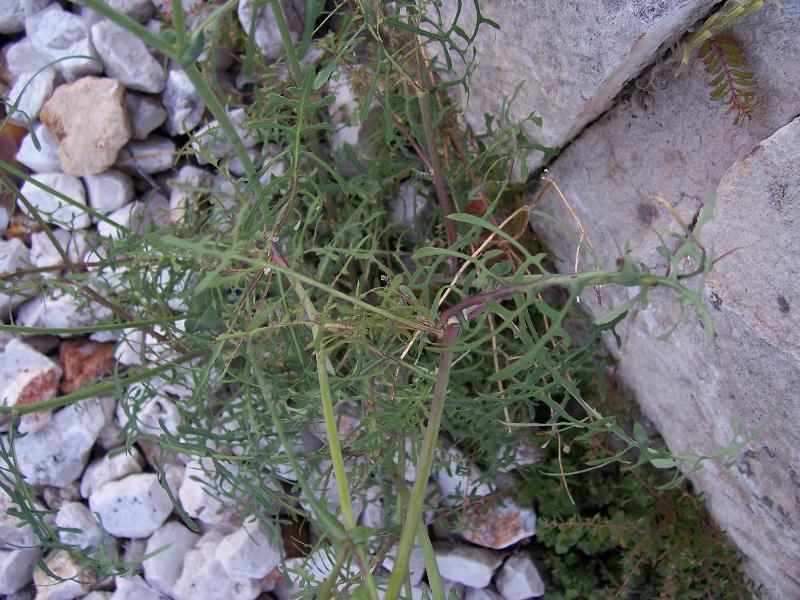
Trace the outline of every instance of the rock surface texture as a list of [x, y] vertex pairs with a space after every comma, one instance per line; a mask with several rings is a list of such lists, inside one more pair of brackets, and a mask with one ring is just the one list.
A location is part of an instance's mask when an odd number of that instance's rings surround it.
[[[641, 72], [664, 42], [672, 43], [716, 3], [712, 0], [666, 0], [655, 2], [644, 0], [564, 3], [556, 0], [529, 2], [522, 0], [489, 0], [480, 4], [482, 15], [500, 24], [500, 31], [483, 24], [474, 45], [478, 52], [469, 97], [458, 96], [466, 122], [478, 131], [485, 130], [484, 113], [499, 114], [506, 98], [510, 98], [521, 83], [517, 98], [510, 110], [511, 120], [520, 121], [534, 111], [543, 118], [543, 127], [527, 126], [528, 134], [545, 146], [563, 146], [595, 118], [604, 112], [624, 85]], [[448, 0], [442, 10], [444, 24], [451, 25], [460, 6], [459, 22], [468, 33], [474, 30], [476, 15], [473, 3]], [[459, 94], [462, 88], [454, 87], [454, 93]]]
[[[800, 374], [798, 261], [800, 144], [800, 92], [787, 82], [800, 80], [796, 51], [800, 28], [800, 5], [790, 2], [782, 13], [771, 6], [732, 31], [746, 50], [749, 68], [757, 74], [762, 105], [751, 121], [735, 128], [719, 103], [709, 103], [701, 64], [695, 63], [664, 90], [653, 93], [648, 104], [622, 102], [583, 132], [549, 168], [584, 224], [592, 223], [588, 232], [603, 266], [611, 268], [626, 242], [634, 251], [635, 259], [658, 265], [656, 232], [675, 230], [675, 224], [656, 202], [659, 195], [669, 200], [688, 223], [716, 190], [717, 213], [701, 236], [719, 255], [740, 248], [715, 265], [704, 291], [716, 325], [712, 342], [691, 318], [664, 344], [655, 338], [670, 328], [678, 313], [677, 301], [668, 295], [655, 295], [649, 310], [637, 310], [619, 329], [623, 346], [608, 343], [619, 360], [620, 379], [634, 393], [673, 451], [707, 452], [732, 443], [731, 420], [739, 420], [745, 433], [765, 428], [734, 468], [726, 469], [722, 462], [710, 461], [692, 479], [704, 493], [713, 516], [750, 559], [746, 569], [775, 598], [800, 597], [800, 464], [797, 453], [800, 406], [795, 400]], [[579, 233], [554, 193], [548, 193], [541, 209], [555, 215], [563, 230], [541, 225], [540, 233], [569, 271]], [[607, 287], [602, 293], [603, 306], [587, 295], [583, 306], [596, 315], [629, 299], [626, 294]]]

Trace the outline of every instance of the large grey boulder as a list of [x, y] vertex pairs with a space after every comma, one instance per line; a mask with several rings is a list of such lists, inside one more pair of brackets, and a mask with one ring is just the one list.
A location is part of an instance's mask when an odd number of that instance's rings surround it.
[[[504, 100], [513, 95], [518, 85], [522, 86], [510, 112], [512, 119], [521, 120], [534, 111], [544, 119], [543, 127], [527, 126], [528, 131], [538, 142], [548, 146], [562, 146], [607, 109], [618, 92], [649, 63], [662, 45], [672, 43], [715, 4], [715, 0], [604, 0], [600, 2], [564, 2], [556, 0], [529, 1], [523, 0], [485, 0], [479, 4], [483, 16], [498, 22], [500, 30], [482, 24], [473, 47], [477, 50], [476, 67], [472, 77], [469, 98], [457, 87], [451, 88], [464, 110], [465, 121], [479, 132], [484, 130], [484, 113], [500, 114]], [[442, 10], [445, 26], [452, 24], [459, 4], [461, 12], [458, 22], [469, 34], [473, 31], [476, 19], [474, 3], [445, 0]], [[464, 65], [455, 53], [451, 53], [456, 71], [463, 72]], [[430, 51], [437, 53], [438, 45], [433, 44]]]
[[[701, 64], [696, 63], [665, 90], [652, 94], [649, 104], [622, 102], [581, 134], [551, 166], [551, 172], [585, 226], [603, 266], [612, 268], [621, 248], [629, 243], [635, 258], [651, 265], [663, 264], [654, 250], [659, 243], [655, 233], [677, 228], [655, 199], [663, 195], [689, 224], [713, 192], [718, 189], [717, 214], [701, 236], [718, 255], [737, 247], [741, 249], [717, 263], [707, 283], [706, 294], [716, 325], [712, 342], [693, 316], [666, 343], [657, 342], [656, 336], [668, 330], [679, 312], [674, 295], [656, 293], [648, 310], [634, 310], [618, 329], [623, 346], [608, 343], [619, 361], [619, 376], [658, 427], [672, 451], [708, 452], [732, 443], [731, 421], [738, 418], [745, 433], [765, 428], [735, 468], [727, 469], [722, 461], [709, 462], [691, 478], [699, 491], [703, 491], [714, 518], [749, 558], [747, 570], [775, 598], [800, 598], [797, 566], [800, 562], [800, 471], [798, 455], [800, 408], [795, 396], [800, 376], [798, 246], [800, 227], [800, 88], [787, 82], [800, 80], [800, 63], [787, 41], [800, 38], [800, 4], [787, 2], [783, 13], [768, 7], [732, 30], [749, 56], [748, 68], [756, 73], [763, 104], [751, 121], [734, 128], [721, 103], [709, 103]], [[533, 225], [560, 259], [561, 270], [570, 271], [579, 232], [554, 193], [549, 192], [541, 207], [564, 226], [561, 230], [534, 219]], [[595, 316], [629, 299], [628, 290], [602, 289], [602, 307], [590, 292], [582, 305]], [[591, 261], [584, 259], [581, 268], [591, 268]]]

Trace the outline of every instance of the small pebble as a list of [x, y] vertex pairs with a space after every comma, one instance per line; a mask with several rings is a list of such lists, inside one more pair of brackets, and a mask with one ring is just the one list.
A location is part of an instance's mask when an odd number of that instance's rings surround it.
[[114, 577], [116, 589], [111, 596], [111, 600], [164, 600], [164, 596], [150, 586], [138, 575], [124, 577], [118, 576]]
[[156, 129], [164, 123], [167, 117], [167, 112], [158, 99], [158, 98], [129, 91], [126, 94], [126, 105], [132, 132], [132, 138], [135, 140], [144, 140]]
[[463, 584], [468, 587], [479, 588], [487, 587], [491, 581], [495, 571], [502, 561], [502, 557], [497, 553], [463, 544], [442, 543], [435, 544], [435, 555], [442, 577], [454, 582]]
[[270, 539], [255, 519], [247, 519], [240, 528], [223, 538], [215, 550], [215, 557], [222, 565], [225, 570], [232, 578], [241, 579], [260, 579], [280, 564], [281, 558], [280, 545], [275, 541]]
[[25, 19], [46, 7], [51, 0], [4, 0], [0, 5], [0, 34], [13, 34], [23, 31], [25, 26]]
[[[55, 397], [62, 371], [56, 363], [21, 341], [14, 339], [7, 343], [0, 356], [0, 406], [24, 406], [48, 400]], [[35, 432], [45, 426], [51, 420], [51, 411], [40, 411], [24, 415], [20, 428], [24, 432]]]
[[36, 568], [33, 578], [36, 586], [36, 600], [69, 600], [83, 596], [88, 593], [95, 581], [95, 577], [89, 569], [83, 570], [71, 554], [62, 550], [58, 550], [51, 553], [45, 560], [48, 570], [57, 577], [52, 576], [40, 568]]
[[159, 93], [163, 91], [166, 83], [166, 76], [161, 65], [149, 52], [143, 41], [134, 34], [114, 23], [109, 21], [103, 21], [92, 25], [91, 30], [92, 39], [97, 52], [105, 65], [106, 74], [118, 80], [128, 88], [148, 93]]
[[79, 298], [56, 289], [51, 289], [40, 296], [22, 304], [19, 308], [17, 314], [16, 324], [28, 327], [57, 328], [85, 327], [98, 324], [112, 316], [111, 309], [93, 302], [88, 302], [83, 298]]
[[89, 31], [83, 20], [78, 16], [63, 10], [59, 4], [51, 4], [48, 8], [25, 19], [25, 28], [28, 38], [35, 49], [49, 61], [60, 61], [55, 65], [67, 81], [73, 81], [82, 76], [102, 73], [103, 69], [102, 63], [92, 57], [96, 56], [89, 35]]
[[131, 141], [119, 155], [118, 165], [135, 174], [140, 173], [149, 174], [161, 172], [171, 168], [176, 154], [176, 147], [173, 140], [161, 136], [153, 135], [143, 141]]
[[22, 74], [32, 74], [47, 66], [50, 61], [37, 52], [28, 38], [25, 37], [18, 41], [4, 46], [3, 51], [5, 58], [5, 65], [9, 75], [11, 76], [12, 81], [16, 81]]
[[173, 506], [166, 492], [159, 483], [156, 475], [151, 473], [140, 473], [129, 475], [119, 480], [107, 482], [89, 496], [89, 504], [92, 511], [98, 513], [105, 530], [114, 537], [141, 538], [150, 536], [161, 526], [172, 511]]
[[33, 130], [39, 145], [38, 151], [33, 143], [33, 135], [29, 133], [22, 140], [16, 156], [17, 161], [31, 169], [35, 173], [59, 172], [61, 168], [59, 157], [59, 143], [42, 123], [36, 123]]
[[11, 115], [10, 121], [14, 123], [24, 125], [37, 119], [46, 101], [52, 96], [55, 82], [55, 73], [51, 70], [46, 70], [38, 73], [24, 73], [19, 76], [15, 84], [7, 94], [9, 101], [17, 107]]
[[[55, 525], [59, 528], [58, 535], [60, 541], [78, 548], [85, 549], [91, 546], [95, 549], [99, 549], [103, 538], [103, 533], [97, 520], [85, 504], [78, 502], [72, 502], [61, 505], [55, 517]], [[66, 531], [68, 530], [79, 530], [77, 531]]]
[[[63, 173], [42, 173], [31, 177], [36, 181], [75, 201], [78, 206], [68, 203], [60, 197], [45, 190], [31, 182], [25, 181], [19, 191], [26, 199], [39, 213], [44, 220], [69, 228], [83, 229], [90, 226], [91, 222], [89, 215], [79, 207], [86, 205], [85, 192], [83, 185], [77, 177]], [[32, 216], [23, 202], [19, 199], [16, 204], [25, 215]]]
[[115, 481], [132, 474], [141, 472], [144, 462], [143, 457], [134, 445], [126, 451], [110, 453], [91, 462], [86, 469], [81, 479], [80, 486], [80, 496], [86, 498], [109, 481]]
[[[17, 238], [13, 238], [8, 240], [0, 239], [0, 272], [6, 273], [26, 268], [30, 265], [30, 250]], [[19, 293], [8, 294], [0, 291], [0, 320], [7, 320], [9, 311], [12, 310], [25, 301], [26, 297]]]
[[205, 106], [200, 96], [186, 74], [178, 66], [170, 65], [165, 88], [162, 97], [162, 103], [168, 115], [166, 125], [167, 131], [172, 135], [184, 134], [193, 130], [200, 122], [205, 111]]
[[40, 548], [20, 548], [18, 549], [0, 549], [0, 594], [14, 594], [30, 583], [33, 577], [34, 570], [41, 553]]
[[152, 587], [167, 595], [172, 595], [174, 586], [181, 573], [185, 556], [198, 542], [200, 536], [176, 521], [169, 521], [156, 530], [147, 542], [145, 553], [149, 555], [161, 550], [151, 558], [144, 561], [142, 565], [145, 579]]
[[87, 193], [89, 206], [103, 214], [108, 214], [120, 208], [134, 199], [134, 189], [133, 182], [130, 176], [116, 169], [110, 169], [104, 172], [94, 175], [88, 175], [83, 178]]
[[507, 560], [498, 574], [496, 585], [505, 600], [525, 600], [542, 596], [545, 592], [545, 586], [536, 566], [530, 557], [524, 554], [516, 554]]

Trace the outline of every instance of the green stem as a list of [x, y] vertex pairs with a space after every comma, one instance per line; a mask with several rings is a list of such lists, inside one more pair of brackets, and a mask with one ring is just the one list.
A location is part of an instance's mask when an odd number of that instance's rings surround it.
[[[431, 472], [442, 418], [452, 362], [452, 351], [445, 351], [441, 355], [431, 403], [430, 412], [421, 454], [417, 464], [416, 476], [409, 501], [405, 520], [399, 541], [397, 554], [385, 596], [386, 600], [397, 600], [407, 570], [414, 540], [421, 522], [426, 489]], [[447, 348], [452, 345], [460, 332], [457, 322], [447, 324], [441, 343]]]
[[271, 0], [272, 8], [285, 50], [289, 67], [296, 84], [298, 85], [302, 82], [303, 72], [292, 40], [291, 35], [284, 13], [282, 6], [278, 0]]
[[185, 17], [181, 0], [171, 0], [171, 4], [173, 19], [173, 23], [176, 34], [177, 50], [177, 55], [182, 56], [187, 46], [186, 28], [185, 21]]

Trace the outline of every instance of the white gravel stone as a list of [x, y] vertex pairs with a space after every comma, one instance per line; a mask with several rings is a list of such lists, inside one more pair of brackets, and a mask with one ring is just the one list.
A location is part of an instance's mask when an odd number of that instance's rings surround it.
[[91, 462], [86, 469], [81, 479], [80, 486], [80, 496], [86, 499], [95, 491], [108, 482], [118, 480], [128, 475], [141, 472], [144, 462], [142, 455], [136, 447], [132, 446], [128, 450], [115, 453], [109, 453], [102, 457]]
[[[331, 573], [335, 565], [335, 557], [332, 556], [332, 549], [320, 548], [307, 556], [299, 558], [293, 558], [285, 560], [286, 568], [286, 574], [291, 582], [302, 589], [304, 584], [315, 583], [322, 583]], [[343, 574], [355, 575], [358, 571], [358, 567], [351, 563]]]
[[110, 309], [92, 302], [87, 305], [86, 301], [57, 290], [50, 290], [43, 295], [27, 302], [20, 306], [17, 313], [17, 324], [29, 327], [59, 328], [82, 327], [98, 324], [112, 315]]
[[[232, 158], [235, 154], [233, 146], [228, 137], [221, 128], [215, 119], [195, 132], [195, 138], [192, 142], [192, 148], [197, 154], [196, 158], [199, 164], [203, 165], [208, 163], [207, 157], [208, 154], [218, 159], [226, 158]], [[243, 108], [238, 108], [228, 112], [229, 118], [246, 148], [253, 148], [259, 141], [253, 132], [242, 127], [247, 115]]]
[[160, 63], [149, 53], [145, 44], [136, 35], [109, 21], [94, 24], [91, 28], [91, 35], [97, 52], [105, 65], [107, 75], [118, 80], [128, 88], [149, 93], [159, 93], [163, 91], [166, 83], [166, 76]]
[[54, 413], [50, 422], [38, 430], [14, 441], [20, 470], [30, 485], [49, 485], [62, 487], [77, 479], [82, 472], [95, 439], [105, 423], [105, 416], [99, 401], [92, 399], [65, 407]]
[[[228, 485], [215, 476], [215, 467], [211, 459], [202, 458], [189, 461], [185, 468], [184, 480], [179, 491], [179, 499], [184, 509], [191, 517], [199, 520], [208, 525], [231, 532], [236, 528], [234, 508], [225, 499], [225, 494], [230, 492]], [[231, 463], [223, 466], [235, 474], [238, 470], [235, 464]]]
[[274, 568], [280, 564], [281, 558], [280, 545], [274, 540], [270, 539], [256, 520], [251, 518], [235, 531], [222, 539], [215, 550], [215, 557], [231, 577], [238, 579], [260, 579], [264, 577]]
[[[0, 206], [0, 236], [6, 232], [10, 219], [10, 208], [4, 204]], [[2, 300], [0, 300], [0, 307], [2, 304]], [[0, 298], [2, 298], [2, 294], [0, 294]]]
[[150, 0], [106, 0], [107, 4], [111, 7], [125, 14], [135, 20], [145, 24], [152, 16], [154, 11], [154, 3]]
[[[43, 219], [70, 228], [82, 229], [90, 226], [91, 222], [89, 215], [79, 207], [67, 203], [58, 197], [26, 180], [20, 190], [31, 205], [39, 211]], [[72, 199], [80, 205], [86, 205], [85, 192], [83, 185], [79, 178], [63, 173], [54, 172], [34, 175], [33, 179]], [[24, 204], [18, 199], [18, 207], [24, 214], [31, 216]]]
[[177, 66], [171, 65], [169, 69], [165, 88], [161, 98], [167, 114], [166, 128], [171, 135], [183, 134], [192, 131], [200, 122], [205, 111], [204, 103], [186, 74]]
[[39, 541], [30, 525], [22, 522], [16, 517], [8, 513], [9, 508], [16, 507], [11, 498], [1, 487], [0, 489], [0, 550], [12, 550], [20, 548], [39, 546]]
[[83, 179], [88, 196], [88, 202], [90, 207], [103, 214], [108, 214], [120, 208], [134, 199], [134, 188], [132, 178], [127, 174], [115, 169], [110, 169], [100, 174], [85, 176]]
[[55, 79], [55, 74], [53, 70], [49, 69], [38, 73], [27, 73], [21, 74], [7, 95], [10, 101], [16, 105], [16, 111], [10, 116], [10, 121], [19, 124], [25, 124], [37, 118], [44, 104], [50, 97], [54, 91]]
[[67, 81], [72, 81], [82, 76], [102, 73], [103, 69], [102, 63], [95, 59], [82, 57], [92, 57], [96, 56], [90, 40], [88, 27], [80, 17], [64, 10], [57, 4], [52, 4], [48, 8], [25, 19], [25, 27], [28, 38], [36, 50], [50, 61], [60, 60], [56, 66]]
[[503, 600], [503, 597], [498, 593], [488, 588], [482, 589], [470, 588], [466, 590], [465, 596], [465, 600]]
[[[267, 59], [271, 61], [277, 59], [283, 51], [283, 45], [280, 31], [277, 25], [271, 2], [270, 4], [263, 4], [256, 18], [254, 37], [256, 44]], [[292, 40], [296, 41], [298, 37], [298, 30], [302, 32], [302, 20], [305, 18], [303, 8], [305, 4], [290, 0], [283, 0], [281, 4], [286, 18]], [[239, 21], [245, 32], [250, 33], [253, 15], [253, 0], [239, 0], [237, 12]]]
[[53, 361], [46, 356], [40, 353], [18, 339], [12, 339], [6, 345], [4, 349], [0, 354], [0, 406], [15, 406], [48, 400], [54, 397], [57, 390], [57, 386], [62, 374], [61, 368]]
[[4, 0], [0, 4], [0, 34], [10, 34], [19, 32], [24, 30], [25, 24], [25, 19], [46, 7], [50, 0]]
[[173, 588], [173, 599], [178, 600], [196, 600], [200, 598], [204, 600], [254, 600], [260, 593], [261, 589], [260, 582], [252, 579], [240, 580], [229, 576], [215, 556], [215, 551], [224, 536], [218, 532], [212, 530], [204, 535], [193, 549], [189, 550], [186, 554], [181, 574]]
[[[413, 586], [419, 585], [426, 572], [424, 558], [421, 549], [415, 544], [409, 557], [408, 572], [410, 581]], [[384, 561], [384, 567], [391, 571], [393, 568], [397, 550], [397, 544], [388, 553]]]
[[156, 530], [147, 542], [145, 553], [150, 554], [161, 550], [158, 554], [146, 560], [142, 564], [145, 580], [153, 587], [163, 593], [171, 596], [176, 582], [180, 576], [183, 567], [184, 557], [197, 543], [201, 536], [191, 531], [179, 522], [169, 521]]
[[422, 214], [427, 205], [427, 198], [418, 192], [413, 184], [409, 182], [404, 182], [400, 187], [396, 197], [392, 206], [392, 220], [399, 223], [403, 223], [410, 226], [414, 225]]
[[132, 172], [150, 174], [164, 171], [172, 167], [176, 151], [175, 143], [171, 139], [156, 135], [152, 135], [144, 141], [131, 141], [120, 151], [117, 164], [122, 167]]
[[435, 545], [435, 555], [442, 577], [454, 582], [463, 584], [468, 587], [479, 588], [486, 588], [491, 581], [495, 571], [502, 561], [502, 556], [498, 553], [466, 545], [458, 545], [446, 543], [440, 543]]
[[[30, 253], [28, 248], [17, 238], [13, 238], [9, 240], [4, 240], [0, 239], [0, 272], [10, 272], [30, 266]], [[8, 294], [0, 292], [0, 321], [8, 320], [8, 313], [20, 304], [25, 301], [26, 297], [18, 293], [12, 294]]]
[[151, 473], [131, 474], [122, 479], [108, 482], [89, 495], [89, 503], [92, 510], [100, 515], [103, 527], [107, 532], [116, 537], [142, 538], [150, 536], [161, 526], [172, 511], [173, 507], [168, 495], [159, 483], [156, 475]]
[[85, 595], [93, 585], [95, 577], [89, 570], [82, 571], [75, 559], [70, 553], [63, 551], [55, 551], [46, 558], [45, 562], [49, 570], [58, 577], [53, 577], [46, 573], [43, 569], [37, 568], [34, 573], [34, 582], [36, 586], [36, 600], [71, 600]]
[[[95, 549], [99, 548], [103, 537], [102, 531], [96, 518], [84, 504], [79, 502], [69, 502], [60, 507], [55, 518], [55, 525], [63, 530], [58, 531], [58, 537], [63, 543], [76, 546], [80, 548], [94, 547]], [[81, 531], [63, 531], [66, 529], [73, 529]]]
[[334, 151], [342, 149], [347, 144], [354, 147], [358, 145], [361, 128], [360, 124], [350, 125], [351, 114], [358, 109], [358, 101], [347, 74], [338, 71], [331, 76], [328, 82], [328, 90], [335, 98], [334, 102], [328, 106], [328, 111], [331, 118], [331, 124], [333, 131], [331, 138], [331, 145]]
[[167, 112], [157, 97], [148, 96], [128, 91], [125, 100], [132, 132], [132, 138], [135, 140], [143, 140], [147, 138], [151, 132], [162, 125], [165, 121], [167, 117]]
[[177, 436], [177, 429], [181, 423], [181, 417], [180, 412], [174, 402], [165, 396], [159, 394], [149, 397], [143, 396], [144, 388], [136, 383], [127, 388], [125, 397], [119, 401], [116, 412], [116, 422], [123, 429], [130, 427], [129, 414], [135, 416], [137, 429], [150, 436], [162, 436], [165, 428], [172, 436]]
[[[30, 254], [33, 265], [37, 267], [46, 267], [58, 265], [64, 262], [61, 255], [45, 232], [37, 232], [31, 235], [31, 249]], [[88, 252], [88, 244], [82, 232], [72, 232], [57, 228], [53, 228], [52, 233], [66, 253], [71, 262], [81, 262]], [[43, 274], [46, 277], [50, 276], [54, 278], [58, 276], [58, 271]]]
[[187, 208], [195, 205], [200, 197], [209, 190], [212, 180], [212, 176], [208, 171], [189, 165], [181, 167], [176, 178], [169, 182], [171, 189], [169, 204], [169, 217], [172, 222], [177, 223], [183, 219]]
[[36, 563], [41, 553], [38, 548], [25, 548], [27, 549], [0, 550], [0, 594], [12, 595], [30, 583], [32, 579]]
[[37, 151], [33, 141], [33, 135], [27, 134], [22, 140], [16, 156], [17, 161], [31, 169], [35, 173], [47, 173], [60, 171], [61, 167], [58, 155], [59, 145], [57, 141], [43, 124], [36, 123], [33, 130], [40, 147]]
[[4, 46], [3, 51], [5, 58], [5, 66], [14, 83], [21, 75], [26, 73], [30, 74], [34, 73], [47, 66], [49, 62], [46, 58], [39, 54], [27, 38], [23, 38], [17, 42], [11, 43]]
[[469, 462], [457, 448], [449, 448], [437, 462], [444, 465], [435, 470], [434, 477], [443, 494], [442, 505], [451, 506], [461, 503], [464, 499], [474, 495], [478, 497], [485, 496], [493, 492], [492, 488], [487, 483], [481, 483], [484, 477], [482, 472], [474, 465]]
[[82, 600], [107, 600], [113, 596], [111, 592], [94, 591], [82, 597]]
[[519, 554], [511, 557], [506, 561], [499, 573], [495, 584], [505, 600], [526, 600], [544, 595], [545, 587], [542, 579], [533, 561], [528, 555]]
[[111, 600], [164, 600], [164, 596], [150, 586], [138, 575], [127, 577], [115, 576], [115, 583], [116, 589], [111, 596]]

